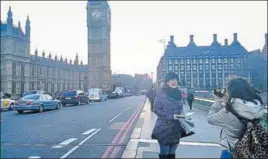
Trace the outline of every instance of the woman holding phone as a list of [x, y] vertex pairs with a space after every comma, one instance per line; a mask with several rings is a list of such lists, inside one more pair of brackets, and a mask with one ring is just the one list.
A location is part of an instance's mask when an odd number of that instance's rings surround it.
[[158, 92], [156, 94], [154, 106], [154, 111], [158, 118], [155, 125], [154, 130], [153, 128], [152, 138], [157, 140], [160, 146], [160, 151], [159, 158], [162, 159], [167, 158], [171, 158], [175, 159], [175, 153], [181, 138], [182, 129], [179, 122], [178, 123], [177, 116], [183, 112], [183, 106], [182, 93], [178, 86], [178, 76], [172, 72], [167, 74], [165, 78], [165, 83], [161, 90]]
[[242, 137], [246, 129], [246, 124], [242, 123], [232, 112], [234, 112], [245, 119], [249, 120], [258, 119], [264, 115], [265, 111], [262, 100], [257, 91], [250, 85], [246, 79], [237, 77], [238, 78], [231, 79], [228, 84], [227, 91], [219, 90], [214, 90], [215, 102], [211, 107], [208, 114], [207, 119], [208, 123], [218, 126], [223, 127], [220, 136], [220, 144], [222, 148], [221, 158], [231, 158], [231, 153], [239, 139]]

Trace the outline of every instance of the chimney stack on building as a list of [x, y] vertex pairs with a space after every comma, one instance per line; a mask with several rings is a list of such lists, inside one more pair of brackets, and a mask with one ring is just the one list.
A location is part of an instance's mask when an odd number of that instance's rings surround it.
[[235, 42], [238, 41], [237, 33], [234, 33], [233, 35], [233, 39]]
[[228, 46], [228, 39], [225, 39], [224, 42], [225, 46]]

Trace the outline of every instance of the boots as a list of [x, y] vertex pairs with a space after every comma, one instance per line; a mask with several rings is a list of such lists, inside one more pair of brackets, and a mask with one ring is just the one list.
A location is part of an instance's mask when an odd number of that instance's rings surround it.
[[173, 154], [163, 155], [159, 154], [159, 159], [175, 159], [175, 154]]
[[168, 159], [169, 157], [169, 155], [163, 155], [159, 154], [159, 159]]
[[176, 159], [175, 154], [169, 154], [168, 157], [170, 159], [175, 159], [175, 157]]

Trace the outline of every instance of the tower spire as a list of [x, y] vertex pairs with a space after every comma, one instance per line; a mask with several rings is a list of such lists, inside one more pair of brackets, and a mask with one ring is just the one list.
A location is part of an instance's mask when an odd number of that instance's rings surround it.
[[25, 33], [28, 38], [30, 38], [30, 29], [31, 31], [30, 23], [29, 16], [28, 14], [26, 21], [25, 29]]
[[11, 10], [11, 6], [9, 6], [9, 10], [7, 14], [8, 15], [7, 18], [7, 23], [8, 27], [12, 27], [13, 25], [13, 17], [12, 19], [13, 15], [13, 14]]

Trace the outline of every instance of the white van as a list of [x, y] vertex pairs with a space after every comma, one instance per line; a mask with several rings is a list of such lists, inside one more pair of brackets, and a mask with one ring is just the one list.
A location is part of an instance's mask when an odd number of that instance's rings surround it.
[[107, 96], [103, 91], [101, 88], [90, 88], [92, 89], [88, 89], [88, 97], [90, 101], [105, 101], [107, 100]]
[[124, 97], [124, 92], [125, 94], [124, 89], [123, 87], [117, 87], [116, 86], [115, 91], [118, 95], [120, 97]]

